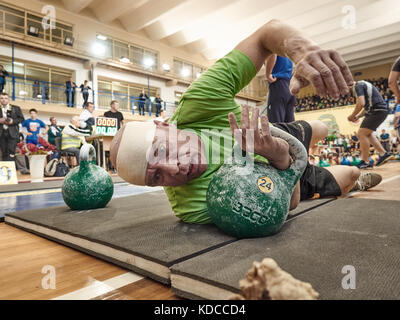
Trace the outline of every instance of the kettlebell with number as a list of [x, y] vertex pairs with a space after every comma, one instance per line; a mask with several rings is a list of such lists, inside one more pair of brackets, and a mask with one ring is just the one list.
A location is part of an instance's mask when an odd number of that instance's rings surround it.
[[72, 210], [85, 210], [101, 208], [105, 207], [111, 199], [113, 194], [114, 188], [113, 182], [110, 175], [102, 168], [95, 164], [96, 154], [94, 147], [89, 144], [85, 144], [81, 147], [80, 154], [80, 165], [69, 172], [65, 178], [62, 188], [62, 195], [65, 202]]
[[237, 238], [252, 238], [269, 236], [279, 231], [286, 219], [289, 212], [291, 197], [295, 187], [306, 167], [308, 159], [306, 150], [299, 140], [287, 133], [275, 127], [271, 127], [271, 134], [288, 141], [290, 154], [294, 162], [287, 170], [279, 170], [266, 163], [256, 162], [252, 165], [247, 165], [251, 160], [246, 153], [246, 161], [240, 160], [235, 156], [227, 161], [214, 175], [207, 190], [207, 204], [208, 212], [214, 224], [225, 232]]

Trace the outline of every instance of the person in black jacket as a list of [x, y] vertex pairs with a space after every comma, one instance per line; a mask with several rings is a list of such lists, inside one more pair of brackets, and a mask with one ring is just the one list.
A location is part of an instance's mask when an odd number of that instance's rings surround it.
[[138, 100], [139, 110], [139, 114], [141, 115], [145, 115], [145, 103], [148, 98], [147, 94], [146, 94], [144, 89], [142, 89], [142, 91], [139, 96], [139, 102]]
[[88, 101], [89, 95], [89, 90], [91, 90], [91, 88], [92, 87], [88, 86], [88, 82], [89, 81], [85, 80], [83, 85], [82, 83], [80, 87], [82, 95], [84, 101], [82, 107], [84, 108]]
[[161, 103], [163, 102], [163, 101], [160, 96], [158, 93], [155, 99], [156, 109], [156, 117], [159, 117], [161, 113], [162, 107]]
[[0, 148], [2, 152], [2, 161], [15, 161], [15, 154], [16, 146], [18, 142], [19, 134], [19, 124], [24, 121], [24, 117], [20, 108], [20, 107], [13, 105], [9, 105], [9, 97], [7, 93], [0, 93]]
[[75, 94], [75, 90], [77, 86], [76, 86], [75, 82], [72, 81], [72, 76], [66, 83], [66, 90], [65, 90], [67, 102], [67, 106], [70, 107], [74, 107], [75, 97], [74, 99]]
[[4, 88], [6, 84], [6, 81], [5, 76], [9, 76], [9, 73], [4, 69], [3, 65], [0, 65], [0, 93], [3, 92]]

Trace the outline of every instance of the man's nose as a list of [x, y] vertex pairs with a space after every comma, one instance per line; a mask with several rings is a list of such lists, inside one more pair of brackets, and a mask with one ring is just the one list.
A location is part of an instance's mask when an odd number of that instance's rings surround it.
[[164, 170], [169, 174], [173, 176], [178, 174], [180, 170], [178, 164], [179, 163], [169, 163], [164, 165]]

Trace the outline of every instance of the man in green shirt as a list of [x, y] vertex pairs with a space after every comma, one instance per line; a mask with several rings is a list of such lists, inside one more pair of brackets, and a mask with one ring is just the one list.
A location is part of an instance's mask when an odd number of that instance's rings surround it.
[[[261, 131], [259, 127], [259, 109], [255, 109], [250, 120], [248, 107], [241, 109], [234, 99], [236, 94], [252, 80], [270, 54], [275, 53], [289, 58], [296, 63], [296, 71], [290, 85], [292, 94], [297, 94], [302, 87], [313, 84], [318, 94], [324, 96], [328, 94], [336, 98], [349, 92], [349, 88], [354, 82], [346, 64], [337, 52], [323, 50], [296, 30], [276, 19], [265, 25], [248, 38], [241, 42], [234, 50], [218, 61], [190, 86], [183, 96], [176, 111], [167, 123], [156, 121], [143, 123], [131, 122], [124, 126], [116, 135], [111, 146], [111, 160], [123, 179], [135, 185], [163, 186], [175, 215], [185, 222], [201, 224], [210, 223], [211, 219], [207, 213], [206, 192], [213, 175], [231, 154], [233, 142], [232, 133], [244, 149], [254, 154], [257, 161], [267, 161], [279, 170], [286, 170], [291, 162], [288, 143], [280, 138], [271, 136], [267, 116], [261, 116]], [[323, 196], [344, 194], [351, 190], [360, 176], [359, 170], [351, 167], [333, 167], [328, 170], [309, 166], [303, 175], [304, 179], [296, 187], [291, 200], [291, 209], [295, 208], [301, 199]], [[327, 128], [322, 122], [316, 121], [309, 123], [303, 121], [290, 124], [278, 124], [274, 125], [296, 137], [307, 147], [311, 143], [315, 143], [327, 135]], [[251, 140], [245, 140], [250, 132]]]

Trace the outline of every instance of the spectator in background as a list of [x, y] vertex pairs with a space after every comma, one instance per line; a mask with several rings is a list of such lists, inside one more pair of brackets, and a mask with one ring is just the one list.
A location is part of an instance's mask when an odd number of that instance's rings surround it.
[[395, 109], [394, 124], [394, 128], [396, 131], [399, 138], [400, 140], [400, 104], [398, 105], [397, 105]]
[[155, 99], [156, 109], [156, 117], [159, 117], [161, 113], [162, 108], [161, 104], [163, 101], [160, 97], [160, 96], [158, 93]]
[[397, 136], [397, 134], [394, 134], [393, 133], [391, 142], [392, 146], [392, 153], [394, 154], [398, 154], [399, 152], [398, 146], [400, 141], [400, 137]]
[[390, 87], [390, 88], [393, 92], [396, 100], [396, 105], [400, 105], [400, 89], [398, 85], [398, 81], [400, 80], [400, 57], [399, 57], [394, 64], [392, 68], [392, 70], [389, 75], [388, 83]]
[[48, 120], [50, 120], [50, 124], [48, 132], [48, 142], [53, 145], [55, 145], [55, 140], [57, 137], [61, 137], [62, 130], [61, 128], [57, 126], [57, 121], [55, 117], [53, 116]]
[[[119, 107], [119, 105], [118, 101], [114, 100], [110, 102], [110, 110], [104, 113], [104, 117], [109, 118], [113, 118], [117, 119], [117, 130], [119, 130], [124, 124], [124, 118], [122, 113], [118, 111]], [[114, 167], [113, 167], [109, 157], [110, 153], [109, 151], [106, 151], [105, 156], [106, 154], [107, 162], [107, 166], [109, 170], [113, 170], [114, 173], [118, 173], [117, 172]]]
[[384, 122], [388, 115], [388, 108], [377, 88], [367, 81], [357, 81], [353, 86], [354, 93], [357, 97], [357, 104], [352, 114], [348, 118], [349, 121], [354, 122], [363, 117], [365, 117], [357, 134], [360, 143], [361, 155], [361, 163], [356, 166], [360, 169], [366, 169], [374, 167], [369, 161], [369, 151], [370, 145], [374, 145], [375, 151], [380, 154], [376, 164], [378, 167], [390, 160], [390, 155], [383, 147], [374, 134], [379, 126]]
[[1, 92], [0, 95], [0, 148], [2, 156], [2, 161], [15, 161], [15, 152], [19, 137], [19, 124], [24, 121], [24, 117], [20, 108], [20, 107], [13, 105], [9, 105], [9, 97], [7, 93]]
[[270, 123], [281, 123], [285, 122], [287, 123], [295, 121], [294, 114], [294, 109], [296, 102], [296, 98], [291, 93], [289, 87], [293, 72], [293, 63], [289, 58], [280, 56], [273, 54], [267, 59], [266, 68], [266, 76], [269, 83], [269, 87], [268, 106], [267, 113]]
[[6, 86], [6, 81], [5, 77], [10, 75], [9, 74], [4, 68], [3, 65], [0, 65], [0, 92], [1, 94], [4, 90], [5, 84]]
[[69, 81], [66, 82], [66, 89], [65, 94], [66, 92], [67, 105], [68, 107], [72, 107], [74, 106], [75, 96], [75, 90], [77, 86], [76, 86], [75, 82], [72, 81], [72, 76], [71, 78], [70, 76]]
[[145, 115], [145, 105], [146, 101], [148, 98], [147, 94], [146, 94], [144, 89], [143, 88], [141, 93], [140, 93], [138, 102], [139, 108], [139, 114], [141, 115]]
[[40, 83], [38, 80], [35, 80], [32, 86], [32, 97], [35, 99], [37, 99], [40, 94], [41, 90]]
[[86, 104], [84, 106], [85, 109], [82, 112], [79, 117], [80, 121], [80, 123], [79, 127], [82, 129], [86, 129], [92, 132], [92, 128], [95, 124], [95, 119], [93, 115], [94, 108], [94, 104], [91, 102], [86, 102]]
[[82, 83], [80, 87], [82, 95], [84, 101], [82, 107], [84, 108], [88, 101], [89, 95], [89, 90], [91, 90], [91, 88], [92, 87], [88, 86], [88, 82], [89, 81], [85, 80], [83, 85]]
[[[31, 109], [29, 110], [30, 118], [23, 121], [22, 123], [22, 127], [26, 129], [26, 142], [27, 144], [31, 143], [37, 145], [39, 144], [39, 137], [44, 137], [42, 136], [48, 133], [49, 128], [42, 120], [38, 119], [37, 118], [37, 110], [35, 109]], [[45, 128], [44, 129], [43, 135], [40, 132], [41, 128]]]
[[78, 116], [74, 116], [71, 120], [69, 125], [65, 127], [62, 133], [61, 146], [61, 150], [74, 154], [76, 158], [78, 165], [79, 163], [79, 155], [81, 146], [86, 143], [85, 136], [90, 136], [90, 131], [86, 129], [79, 129], [80, 122], [80, 118]]
[[110, 102], [110, 110], [104, 113], [104, 117], [111, 118], [116, 118], [117, 120], [117, 130], [119, 130], [124, 124], [124, 118], [122, 113], [118, 111], [119, 107], [119, 105], [118, 101], [114, 100]]
[[391, 152], [390, 139], [390, 134], [385, 131], [385, 129], [382, 129], [382, 131], [380, 135], [380, 141], [382, 146], [386, 151], [386, 152], [390, 153]]

